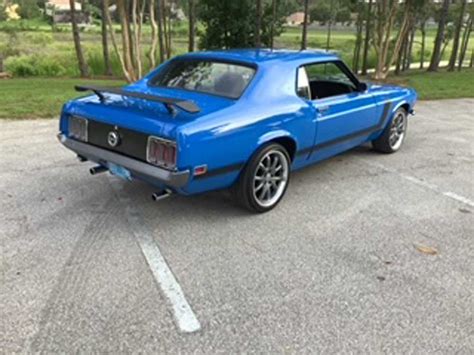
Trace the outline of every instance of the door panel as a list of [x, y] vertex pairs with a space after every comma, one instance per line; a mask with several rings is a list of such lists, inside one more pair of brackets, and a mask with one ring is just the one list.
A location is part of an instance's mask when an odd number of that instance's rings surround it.
[[312, 102], [316, 110], [317, 114], [316, 120], [317, 130], [315, 141], [316, 148], [327, 146], [355, 138], [358, 136], [368, 136], [371, 130], [377, 125], [378, 121], [377, 109], [375, 100], [371, 94], [365, 93], [355, 92], [349, 94], [336, 96], [318, 100]]

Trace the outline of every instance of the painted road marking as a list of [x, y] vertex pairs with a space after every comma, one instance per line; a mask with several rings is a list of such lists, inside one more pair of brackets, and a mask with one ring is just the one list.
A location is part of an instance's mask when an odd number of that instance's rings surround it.
[[171, 305], [177, 325], [182, 332], [190, 333], [200, 330], [201, 325], [191, 307], [187, 301], [180, 285], [173, 274], [154, 239], [151, 231], [146, 226], [145, 222], [131, 200], [123, 190], [122, 186], [116, 178], [109, 176], [111, 184], [117, 195], [122, 206], [125, 210], [126, 218], [131, 230], [135, 237], [150, 268], [155, 279], [161, 288], [163, 293]]
[[389, 168], [381, 164], [371, 161], [364, 159], [359, 159], [370, 165], [376, 167], [380, 169], [397, 175], [404, 179], [442, 195], [462, 203], [474, 208], [474, 201], [470, 200], [470, 199], [452, 192], [448, 191], [443, 191], [436, 185], [425, 181], [420, 179], [400, 172], [394, 169]]

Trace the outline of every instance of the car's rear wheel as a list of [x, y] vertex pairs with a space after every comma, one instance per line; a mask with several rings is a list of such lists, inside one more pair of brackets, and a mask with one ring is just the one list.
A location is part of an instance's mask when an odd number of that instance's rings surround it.
[[269, 143], [255, 153], [242, 172], [234, 190], [235, 196], [238, 202], [244, 207], [253, 212], [263, 213], [272, 209], [280, 202], [286, 191], [290, 177], [290, 167], [291, 161], [288, 153], [284, 147], [276, 143]]
[[387, 126], [380, 137], [372, 141], [372, 144], [375, 150], [385, 153], [393, 153], [399, 150], [402, 145], [406, 135], [408, 121], [407, 118], [407, 111], [403, 108], [399, 108], [395, 113], [391, 122]]

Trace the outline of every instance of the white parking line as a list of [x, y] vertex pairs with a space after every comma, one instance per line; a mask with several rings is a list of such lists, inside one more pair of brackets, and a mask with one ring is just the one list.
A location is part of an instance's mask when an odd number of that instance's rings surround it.
[[132, 201], [123, 190], [120, 184], [115, 179], [109, 175], [109, 179], [113, 188], [116, 192], [120, 202], [124, 208], [127, 221], [151, 270], [154, 277], [160, 286], [163, 293], [170, 303], [179, 329], [183, 332], [190, 333], [200, 330], [201, 325], [191, 307], [187, 301], [180, 285], [174, 276], [166, 261], [160, 251], [152, 236], [152, 232], [147, 228], [139, 212], [135, 209]]
[[436, 185], [425, 181], [420, 179], [400, 172], [394, 169], [388, 168], [381, 164], [371, 161], [364, 159], [360, 159], [367, 164], [378, 168], [387, 172], [396, 174], [404, 179], [414, 183], [425, 188], [452, 199], [467, 205], [474, 208], [474, 201], [471, 200], [465, 197], [449, 191], [443, 191]]

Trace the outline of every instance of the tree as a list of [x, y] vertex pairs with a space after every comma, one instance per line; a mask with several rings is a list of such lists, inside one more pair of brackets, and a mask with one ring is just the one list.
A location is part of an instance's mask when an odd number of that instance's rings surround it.
[[188, 0], [188, 7], [189, 31], [188, 50], [189, 52], [193, 52], [195, 47], [195, 17], [195, 0]]
[[463, 25], [466, 12], [467, 4], [467, 0], [463, 0], [462, 2], [458, 20], [457, 21], [455, 27], [453, 41], [453, 45], [451, 54], [448, 66], [448, 71], [454, 71], [456, 64], [456, 60], [458, 56], [459, 43], [461, 39], [461, 33]]
[[364, 47], [363, 51], [362, 68], [362, 75], [366, 75], [367, 74], [368, 64], [368, 53], [370, 41], [371, 26], [372, 12], [373, 0], [369, 0], [366, 16], [365, 30]]
[[441, 48], [443, 43], [443, 39], [445, 34], [445, 29], [447, 21], [448, 15], [449, 10], [450, 0], [443, 0], [442, 11], [441, 9], [440, 18], [438, 24], [437, 32], [434, 43], [434, 47], [429, 66], [427, 70], [433, 72], [438, 70], [440, 59], [441, 61]]
[[84, 56], [80, 40], [80, 36], [79, 27], [77, 23], [76, 13], [75, 8], [75, 0], [69, 0], [70, 6], [70, 14], [72, 27], [72, 31], [75, 48], [81, 78], [82, 77], [89, 77], [89, 69], [84, 57]]
[[[237, 48], [254, 47], [256, 42], [255, 38], [256, 28], [255, 24], [256, 4], [255, 0], [224, 1], [222, 0], [200, 0], [197, 10], [197, 15], [205, 30], [200, 35], [199, 47], [204, 49]], [[274, 16], [271, 2], [267, 1], [262, 1], [262, 14], [260, 28], [260, 44], [264, 46], [270, 46], [273, 37], [279, 35], [283, 29], [283, 13], [288, 9], [284, 6], [276, 6]]]
[[307, 48], [307, 29], [308, 25], [309, 7], [309, 0], [304, 0], [304, 17], [302, 29], [302, 36], [301, 49], [303, 50]]
[[375, 79], [385, 79], [387, 76], [390, 68], [399, 58], [402, 41], [406, 34], [408, 27], [410, 14], [412, 10], [413, 0], [407, 0], [404, 5], [403, 19], [402, 19], [398, 33], [393, 40], [393, 50], [391, 51], [392, 55], [389, 57], [389, 50], [391, 49], [392, 39], [391, 35], [393, 30], [394, 24], [399, 8], [399, 0], [380, 0], [376, 2], [375, 38], [373, 45], [377, 55], [377, 61], [375, 75]]
[[261, 42], [260, 35], [261, 31], [262, 13], [262, 0], [256, 0], [256, 5], [255, 26], [254, 35], [255, 43], [255, 47], [258, 48], [261, 46]]
[[112, 70], [109, 53], [108, 38], [107, 29], [106, 16], [106, 12], [108, 12], [108, 8], [105, 7], [105, 2], [101, 2], [101, 30], [102, 44], [103, 56], [104, 60], [105, 72], [104, 74], [109, 76], [112, 75]]
[[275, 27], [275, 23], [277, 20], [277, 0], [272, 0], [272, 15], [270, 27], [270, 48], [273, 49], [274, 47], [274, 43]]
[[468, 45], [470, 36], [472, 31], [473, 23], [473, 14], [470, 14], [463, 37], [460, 54], [459, 57], [458, 66], [458, 70], [459, 72], [462, 68]]

